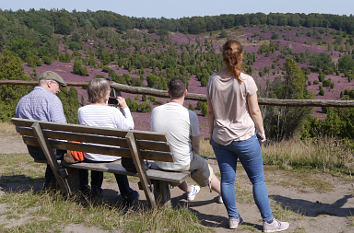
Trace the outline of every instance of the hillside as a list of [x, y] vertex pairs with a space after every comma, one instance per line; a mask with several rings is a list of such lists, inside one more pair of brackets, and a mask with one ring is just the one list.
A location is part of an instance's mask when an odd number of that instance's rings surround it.
[[[130, 85], [151, 87], [166, 90], [168, 79], [176, 76], [183, 77], [189, 84], [188, 91], [194, 93], [205, 93], [205, 85], [210, 75], [222, 68], [220, 53], [220, 47], [228, 39], [237, 39], [245, 46], [244, 65], [245, 72], [253, 76], [260, 89], [260, 96], [278, 98], [302, 98], [339, 99], [347, 95], [351, 96], [354, 85], [352, 80], [354, 76], [353, 41], [353, 17], [328, 15], [277, 14], [226, 15], [211, 17], [195, 17], [176, 20], [133, 18], [118, 15], [111, 12], [84, 12], [48, 11], [36, 11], [0, 12], [0, 24], [4, 26], [0, 39], [2, 46], [2, 53], [8, 51], [21, 59], [26, 76], [35, 80], [39, 74], [46, 70], [52, 70], [58, 73], [67, 81], [88, 81], [94, 77], [111, 77], [114, 81]], [[124, 94], [125, 97], [130, 97], [129, 104], [133, 111], [141, 113], [134, 113], [138, 129], [148, 129], [148, 119], [151, 108], [166, 101], [166, 99], [152, 98]], [[291, 96], [284, 95], [282, 90], [291, 89], [291, 86], [284, 86], [289, 74], [284, 64], [288, 62], [297, 72], [294, 77], [299, 79], [304, 88], [298, 86]], [[205, 115], [205, 107], [201, 104], [187, 101], [186, 106], [197, 111], [201, 115]], [[86, 104], [86, 91], [78, 88], [78, 99], [82, 104]], [[318, 118], [325, 118], [327, 112], [317, 108], [312, 115]], [[206, 136], [206, 118], [201, 116], [202, 133]], [[16, 75], [9, 76], [5, 71], [0, 79], [16, 79]], [[71, 109], [72, 115], [76, 115], [76, 109]], [[213, 19], [217, 24], [212, 26]]]

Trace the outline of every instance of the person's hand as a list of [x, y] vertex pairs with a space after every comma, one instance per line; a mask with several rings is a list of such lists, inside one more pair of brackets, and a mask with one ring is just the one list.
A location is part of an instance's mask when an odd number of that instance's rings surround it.
[[118, 102], [120, 107], [123, 108], [127, 108], [128, 107], [126, 103], [125, 98], [124, 98], [120, 96], [118, 96], [117, 99]]
[[258, 139], [260, 144], [264, 143], [266, 140], [265, 134], [263, 133], [257, 133], [256, 135]]

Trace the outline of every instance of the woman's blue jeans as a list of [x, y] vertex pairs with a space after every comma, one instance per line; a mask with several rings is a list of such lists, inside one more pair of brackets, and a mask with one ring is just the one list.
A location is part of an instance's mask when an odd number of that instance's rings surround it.
[[234, 183], [235, 185], [237, 163], [237, 159], [239, 159], [253, 185], [253, 196], [256, 204], [261, 214], [264, 221], [272, 221], [273, 217], [268, 198], [268, 195], [265, 182], [262, 157], [260, 145], [256, 136], [254, 135], [249, 139], [242, 141], [235, 141], [228, 145], [227, 146], [221, 145], [212, 140], [211, 143], [218, 162], [219, 168], [221, 175], [221, 194], [228, 213], [229, 218], [239, 218], [239, 214], [236, 206], [235, 189]]

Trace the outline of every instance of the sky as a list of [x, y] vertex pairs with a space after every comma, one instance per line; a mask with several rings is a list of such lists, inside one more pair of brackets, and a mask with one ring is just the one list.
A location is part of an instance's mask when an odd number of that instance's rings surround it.
[[261, 0], [246, 0], [244, 1], [234, 0], [145, 0], [56, 0], [0, 0], [0, 9], [5, 10], [11, 9], [15, 11], [19, 9], [27, 10], [33, 8], [37, 10], [42, 8], [47, 9], [65, 9], [68, 11], [76, 10], [77, 11], [89, 11], [105, 10], [112, 11], [127, 16], [141, 17], [168, 18], [178, 18], [196, 16], [213, 16], [223, 14], [235, 14], [254, 13], [261, 12], [266, 14], [271, 13], [321, 13], [341, 15], [347, 15], [354, 14], [354, 0]]

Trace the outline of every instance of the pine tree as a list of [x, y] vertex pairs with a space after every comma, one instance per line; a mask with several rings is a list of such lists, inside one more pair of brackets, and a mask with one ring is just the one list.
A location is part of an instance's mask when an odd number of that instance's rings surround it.
[[[303, 107], [272, 107], [264, 107], [265, 112], [264, 117], [266, 133], [269, 138], [280, 140], [292, 137], [298, 130], [302, 129], [305, 120], [310, 117], [311, 109]], [[307, 99], [311, 97], [311, 94], [306, 89], [306, 80], [305, 75], [301, 69], [293, 59], [286, 59], [283, 69], [285, 73], [283, 80], [276, 78], [272, 84], [268, 83], [269, 92], [267, 93], [267, 97], [283, 99]]]
[[[1, 98], [0, 107], [0, 121], [8, 121], [15, 116], [15, 110], [18, 102], [20, 98], [31, 91], [32, 87], [28, 86], [16, 85], [0, 85], [0, 100]], [[21, 59], [8, 51], [4, 49], [3, 56], [0, 56], [0, 80], [31, 80], [27, 77], [25, 75], [23, 64]]]

